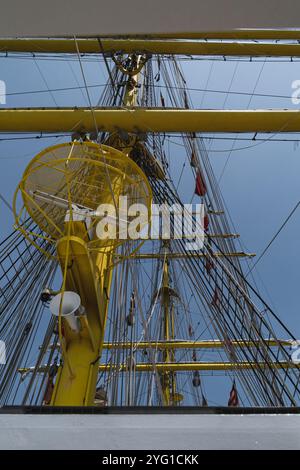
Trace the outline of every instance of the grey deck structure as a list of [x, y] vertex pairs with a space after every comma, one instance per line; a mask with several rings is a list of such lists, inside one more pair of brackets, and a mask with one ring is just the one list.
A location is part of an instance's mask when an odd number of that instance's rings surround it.
[[100, 410], [78, 409], [39, 409], [27, 407], [0, 409], [0, 449], [49, 449], [128, 450], [132, 449], [155, 450], [167, 449], [172, 450], [239, 449], [300, 449], [300, 409], [285, 409], [277, 413], [276, 409], [246, 410], [236, 409], [232, 410], [207, 408], [207, 409], [179, 408], [166, 410], [138, 408], [132, 409], [104, 409]]

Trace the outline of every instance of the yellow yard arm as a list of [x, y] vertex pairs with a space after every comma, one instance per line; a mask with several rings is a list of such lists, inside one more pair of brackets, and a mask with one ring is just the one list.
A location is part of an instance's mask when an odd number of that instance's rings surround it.
[[[197, 370], [202, 371], [223, 371], [243, 369], [255, 369], [271, 367], [271, 368], [280, 369], [299, 368], [299, 365], [293, 363], [285, 362], [271, 363], [273, 364], [244, 362], [234, 363], [219, 362], [215, 363], [211, 362], [193, 362], [189, 363], [157, 363], [154, 365], [150, 363], [140, 363], [135, 365], [135, 372], [148, 372], [156, 369], [159, 372], [178, 372], [193, 371]], [[106, 364], [102, 364], [98, 367], [100, 372], [107, 371], [114, 369], [120, 372], [128, 371], [128, 365], [126, 364], [116, 365]]]
[[[135, 343], [127, 342], [114, 343], [104, 342], [103, 345], [103, 349], [148, 349], [146, 348], [161, 349], [207, 349], [224, 348], [226, 342], [218, 340], [187, 341], [173, 340], [175, 341], [152, 341], [146, 342], [144, 341]], [[240, 340], [230, 342], [231, 346], [240, 348], [245, 347], [256, 347], [263, 343], [256, 341]], [[292, 342], [288, 341], [278, 340], [280, 341], [272, 340], [265, 340], [265, 343], [269, 346], [278, 346], [278, 344], [285, 346], [290, 346]]]
[[219, 132], [227, 133], [246, 132], [300, 132], [300, 109], [283, 109], [231, 110], [194, 110], [163, 108], [132, 108], [128, 109], [108, 108], [94, 108], [93, 114], [89, 108], [10, 108], [0, 108], [0, 132], [50, 132], [71, 132], [75, 131], [90, 132], [95, 131], [95, 121], [100, 131], [114, 132], [120, 129], [130, 132]]
[[111, 39], [103, 38], [100, 43], [97, 38], [77, 39], [76, 42], [72, 39], [52, 39], [2, 38], [0, 41], [0, 51], [5, 52], [23, 52], [46, 53], [77, 53], [76, 44], [77, 42], [80, 53], [112, 53], [120, 51], [124, 53], [178, 54], [183, 55], [206, 55], [210, 56], [214, 55], [245, 56], [300, 56], [300, 44], [294, 44], [263, 43], [241, 42], [212, 42], [188, 40], [162, 39]]

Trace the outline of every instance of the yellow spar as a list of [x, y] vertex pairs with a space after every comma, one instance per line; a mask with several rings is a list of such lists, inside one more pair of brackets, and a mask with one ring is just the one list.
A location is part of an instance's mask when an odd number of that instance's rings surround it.
[[0, 108], [0, 132], [53, 132], [57, 133], [74, 132], [94, 132], [96, 123], [100, 131], [116, 133], [121, 129], [127, 132], [137, 133], [142, 132], [214, 132], [230, 133], [241, 132], [300, 132], [300, 111], [296, 109], [265, 109], [243, 110], [222, 110], [159, 108], [101, 108], [97, 107], [91, 112], [90, 108]]
[[[224, 348], [226, 342], [218, 340], [187, 341], [187, 340], [172, 340], [168, 341], [143, 341], [135, 343], [127, 342], [112, 343], [104, 342], [103, 345], [103, 349], [145, 349], [149, 348], [161, 350], [162, 349], [207, 349]], [[264, 343], [260, 341], [237, 340], [239, 341], [231, 341], [230, 345], [234, 347], [256, 347]], [[276, 346], [279, 344], [283, 346], [291, 346], [291, 341], [275, 340], [267, 340], [263, 341], [269, 346]]]
[[[300, 45], [295, 43], [289, 44], [281, 43], [230, 42], [216, 41], [208, 42], [204, 40], [200, 41], [195, 40], [157, 39], [127, 39], [101, 38], [101, 44], [97, 38], [77, 39], [78, 40], [61, 38], [62, 39], [24, 38], [0, 38], [0, 52], [24, 52], [47, 53], [77, 53], [76, 43], [80, 52], [87, 54], [114, 53], [120, 51], [127, 54], [136, 53], [169, 54], [192, 55], [206, 55], [210, 56], [214, 55], [245, 56], [300, 56]], [[293, 34], [299, 37], [299, 32]], [[284, 33], [287, 37], [289, 33]]]
[[[294, 368], [299, 369], [300, 365], [290, 362], [275, 362], [270, 364], [255, 362], [239, 362], [235, 363], [225, 362], [190, 362], [185, 363], [158, 363], [154, 364], [148, 363], [140, 363], [135, 365], [135, 372], [147, 372], [155, 370], [159, 372], [173, 372], [202, 371], [221, 371], [262, 369], [269, 367], [276, 369], [287, 369]], [[102, 364], [98, 367], [100, 372], [110, 370], [110, 367], [120, 372], [124, 372], [128, 370], [128, 364], [112, 365]]]

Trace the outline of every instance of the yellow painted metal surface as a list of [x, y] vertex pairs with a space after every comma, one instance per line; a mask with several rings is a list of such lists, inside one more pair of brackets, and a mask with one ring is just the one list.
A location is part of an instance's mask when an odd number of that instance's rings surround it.
[[57, 251], [60, 263], [63, 271], [66, 262], [68, 265], [66, 283], [66, 290], [77, 292], [81, 298], [82, 304], [86, 311], [86, 324], [81, 320], [81, 330], [79, 334], [71, 331], [63, 320], [64, 330], [65, 354], [64, 363], [57, 378], [51, 404], [55, 406], [72, 405], [93, 405], [98, 371], [98, 363], [101, 352], [108, 305], [108, 298], [106, 294], [109, 290], [111, 275], [111, 269], [109, 269], [109, 255], [112, 248], [108, 249], [106, 254], [102, 254], [100, 270], [91, 256], [86, 245], [82, 239], [77, 237], [65, 238], [60, 239], [57, 245]]
[[[300, 44], [294, 44], [261, 43], [243, 42], [213, 42], [186, 40], [160, 39], [101, 39], [101, 47], [97, 38], [90, 38], [86, 39], [77, 39], [78, 48], [81, 53], [91, 53], [114, 52], [121, 51], [124, 53], [135, 53], [133, 52], [160, 54], [199, 55], [260, 56], [300, 56]], [[0, 38], [0, 51], [7, 52], [65, 53], [77, 53], [76, 42], [72, 39], [25, 39], [27, 38], [12, 39]]]
[[[243, 369], [254, 369], [270, 367], [278, 369], [299, 368], [300, 366], [292, 363], [284, 362], [268, 364], [256, 362], [257, 363], [249, 362], [230, 363], [222, 362], [194, 362], [188, 363], [157, 363], [154, 365], [150, 363], [140, 363], [135, 365], [135, 372], [148, 372], [156, 369], [159, 372], [170, 371], [168, 372], [177, 371], [177, 372], [184, 371], [193, 371], [197, 370], [202, 371], [223, 371]], [[111, 368], [116, 367], [119, 372], [125, 372], [129, 369], [127, 364], [112, 365], [108, 364], [100, 364], [99, 369], [100, 372], [111, 370]]]
[[108, 108], [95, 108], [92, 115], [90, 108], [49, 108], [45, 109], [39, 108], [0, 108], [0, 132], [71, 132], [75, 131], [91, 132], [95, 130], [95, 119], [99, 130], [114, 132], [119, 128], [129, 132], [224, 132], [300, 132], [300, 110], [279, 109], [235, 110], [195, 110], [160, 108], [132, 108], [128, 109]]

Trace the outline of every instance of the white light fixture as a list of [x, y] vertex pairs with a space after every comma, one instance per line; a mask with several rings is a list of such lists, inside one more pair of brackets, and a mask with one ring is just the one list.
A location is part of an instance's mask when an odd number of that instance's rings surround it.
[[78, 332], [80, 331], [80, 325], [78, 315], [82, 315], [84, 312], [84, 308], [81, 304], [81, 300], [80, 296], [76, 293], [71, 291], [65, 291], [64, 294], [60, 293], [53, 297], [50, 303], [50, 310], [52, 314], [58, 317], [61, 312], [61, 317], [64, 317], [73, 331]]

